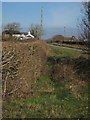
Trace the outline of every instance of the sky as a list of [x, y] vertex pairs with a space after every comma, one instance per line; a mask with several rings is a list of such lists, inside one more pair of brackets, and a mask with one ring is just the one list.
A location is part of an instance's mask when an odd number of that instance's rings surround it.
[[2, 0], [0, 1], [7, 2], [49, 2], [47, 1], [52, 2], [82, 2], [82, 0]]
[[2, 21], [3, 25], [7, 24], [8, 23], [16, 22], [20, 23], [23, 31], [28, 31], [28, 27], [32, 24], [36, 24], [40, 25], [41, 7], [43, 7], [43, 27], [45, 31], [45, 33], [44, 37], [48, 38], [54, 36], [56, 34], [64, 34], [63, 30], [64, 26], [66, 26], [67, 34], [67, 36], [69, 36], [73, 34], [77, 34], [75, 32], [77, 24], [78, 24], [78, 19], [82, 18], [81, 17], [81, 2], [3, 2], [2, 5]]

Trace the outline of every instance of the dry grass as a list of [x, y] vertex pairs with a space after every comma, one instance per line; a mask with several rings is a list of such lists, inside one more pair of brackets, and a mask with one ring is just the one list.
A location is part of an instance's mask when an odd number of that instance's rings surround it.
[[[8, 60], [8, 64], [3, 60], [4, 64], [2, 65], [5, 65], [3, 71], [3, 84], [5, 92], [5, 98], [8, 98], [10, 95], [10, 98], [15, 97], [13, 98], [15, 99], [8, 99], [5, 101], [3, 101], [3, 117], [6, 118], [6, 117], [11, 118], [52, 118], [50, 119], [57, 118], [66, 118], [87, 119], [88, 117], [88, 89], [87, 82], [83, 80], [82, 79], [79, 75], [81, 75], [81, 73], [85, 76], [84, 72], [80, 70], [80, 66], [82, 66], [82, 68], [86, 66], [85, 62], [87, 62], [87, 59], [79, 58], [80, 54], [79, 52], [75, 52], [68, 50], [68, 51], [64, 49], [52, 48], [48, 49], [46, 45], [40, 41], [36, 41], [32, 42], [26, 41], [20, 42], [17, 41], [16, 43], [12, 42], [5, 42], [3, 46], [3, 59]], [[22, 99], [15, 98], [16, 97], [18, 97]], [[76, 73], [79, 71], [79, 74]], [[12, 77], [9, 76], [12, 75]]]
[[31, 94], [32, 85], [36, 80], [39, 75], [40, 77], [40, 73], [41, 75], [46, 61], [46, 45], [40, 41], [29, 42], [31, 41], [24, 42], [20, 42], [20, 41], [18, 42], [2, 42], [2, 68], [3, 86], [3, 98], [10, 97], [23, 97], [30, 96]]

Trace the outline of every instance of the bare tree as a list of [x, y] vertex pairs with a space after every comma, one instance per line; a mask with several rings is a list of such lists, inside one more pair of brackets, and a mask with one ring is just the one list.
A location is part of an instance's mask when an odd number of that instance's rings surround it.
[[41, 30], [40, 25], [36, 25], [32, 24], [29, 28], [29, 32], [30, 31], [32, 35], [34, 35], [35, 38], [40, 39], [41, 35], [42, 35], [43, 35], [43, 31], [42, 29], [42, 34], [41, 34]]
[[88, 2], [84, 2], [82, 3], [83, 7], [82, 14], [83, 12], [82, 20], [80, 24], [78, 25], [79, 35], [79, 39], [82, 40], [86, 40], [84, 39], [89, 40], [90, 32], [90, 1]]
[[3, 30], [3, 34], [4, 33], [8, 34], [12, 36], [12, 34], [19, 33], [20, 33], [20, 28], [21, 30], [20, 25], [19, 23], [8, 23], [8, 24], [4, 26]]

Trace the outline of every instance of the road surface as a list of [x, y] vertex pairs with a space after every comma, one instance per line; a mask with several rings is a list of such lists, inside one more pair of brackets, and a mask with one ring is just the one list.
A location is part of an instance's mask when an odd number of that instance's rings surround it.
[[86, 50], [82, 51], [84, 50], [72, 48], [60, 46], [55, 45], [51, 44], [48, 44], [48, 46], [53, 46], [59, 48], [64, 48], [76, 51], [83, 52], [88, 52]]

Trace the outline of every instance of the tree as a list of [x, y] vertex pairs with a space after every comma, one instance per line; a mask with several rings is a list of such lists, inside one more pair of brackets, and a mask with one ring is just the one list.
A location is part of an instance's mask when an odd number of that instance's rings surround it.
[[90, 1], [86, 2], [83, 3], [83, 8], [82, 12], [83, 14], [81, 23], [78, 25], [79, 33], [79, 39], [81, 40], [85, 40], [85, 39], [89, 41], [90, 31]]
[[34, 35], [35, 38], [40, 39], [40, 38], [43, 34], [43, 29], [41, 32], [41, 28], [40, 25], [33, 25], [33, 24], [29, 27], [29, 31], [30, 31], [32, 35]]
[[8, 23], [8, 24], [4, 26], [3, 33], [9, 34], [11, 37], [13, 33], [14, 34], [20, 33], [20, 28], [21, 30], [20, 25], [19, 23]]

